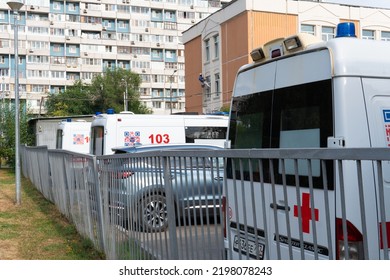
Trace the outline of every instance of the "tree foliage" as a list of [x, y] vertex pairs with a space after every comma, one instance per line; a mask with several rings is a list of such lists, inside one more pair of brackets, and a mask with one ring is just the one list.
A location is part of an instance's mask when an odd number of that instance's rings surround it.
[[[8, 100], [2, 100], [1, 107], [0, 115], [1, 119], [0, 124], [0, 158], [5, 160], [9, 166], [14, 166], [15, 162], [15, 108], [14, 103], [12, 103]], [[32, 145], [34, 135], [28, 132], [28, 119], [29, 117], [27, 113], [29, 111], [24, 102], [23, 101], [20, 105], [19, 115], [20, 113], [19, 122], [19, 126], [20, 144]]]
[[91, 84], [85, 84], [80, 80], [75, 82], [73, 86], [68, 87], [65, 91], [58, 94], [51, 94], [48, 98], [46, 105], [48, 115], [57, 116], [64, 116], [75, 115], [92, 114], [96, 112], [104, 112], [109, 108], [113, 108], [117, 112], [123, 111], [125, 107], [125, 94], [127, 91], [127, 100], [128, 110], [138, 114], [147, 113], [151, 113], [151, 110], [144, 106], [139, 99], [139, 87], [142, 81], [140, 76], [136, 73], [119, 68], [111, 69], [107, 68], [103, 74], [95, 76], [92, 80]]
[[94, 113], [91, 103], [93, 100], [90, 94], [88, 86], [84, 85], [82, 81], [76, 81], [74, 85], [67, 88], [67, 90], [59, 94], [54, 94], [50, 95], [46, 103], [46, 107], [51, 116], [56, 116], [79, 115], [92, 114]]

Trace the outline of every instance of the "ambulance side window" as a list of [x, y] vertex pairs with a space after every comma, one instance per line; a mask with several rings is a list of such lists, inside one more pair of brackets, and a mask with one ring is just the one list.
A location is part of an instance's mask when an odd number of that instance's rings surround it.
[[56, 141], [56, 149], [62, 149], [62, 142], [63, 134], [62, 136], [63, 130], [59, 129], [57, 130]]
[[[229, 139], [231, 142], [231, 149], [237, 149], [264, 148], [269, 148], [270, 146], [271, 109], [272, 99], [272, 91], [266, 91], [237, 97], [233, 100], [229, 128]], [[241, 164], [243, 171], [243, 179], [249, 180], [251, 176], [249, 162], [236, 160], [235, 161], [229, 160], [227, 164], [227, 174], [228, 178], [232, 178], [234, 168], [236, 172], [235, 172], [234, 176], [241, 179], [241, 175], [238, 169]], [[260, 174], [259, 165], [258, 161], [255, 160], [251, 162], [253, 180], [257, 181], [261, 181]], [[263, 161], [263, 169], [268, 170], [268, 165], [267, 161]], [[264, 181], [269, 181], [268, 172], [264, 172]]]
[[185, 127], [186, 143], [195, 143], [196, 138], [197, 139], [226, 139], [227, 127], [214, 127], [201, 126], [197, 127]]
[[236, 97], [232, 104], [229, 128], [229, 138], [231, 141], [231, 148], [234, 149], [257, 148], [270, 148], [270, 127], [271, 115], [272, 91], [267, 92], [261, 92], [249, 95], [238, 97]]
[[104, 143], [104, 127], [102, 126], [93, 126], [95, 127], [91, 127], [91, 149], [90, 153], [97, 156], [105, 154], [103, 153]]

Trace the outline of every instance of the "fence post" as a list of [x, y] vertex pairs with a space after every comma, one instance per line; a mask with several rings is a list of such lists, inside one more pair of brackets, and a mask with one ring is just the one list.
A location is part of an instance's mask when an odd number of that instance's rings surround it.
[[99, 226], [100, 236], [100, 245], [104, 252], [106, 252], [106, 241], [105, 234], [104, 221], [103, 214], [102, 199], [100, 187], [100, 182], [99, 177], [98, 166], [96, 156], [93, 156], [93, 162], [94, 182], [95, 182], [97, 206]]
[[166, 200], [168, 216], [168, 226], [170, 249], [171, 255], [170, 253], [170, 258], [175, 260], [179, 259], [177, 239], [176, 230], [176, 219], [174, 203], [172, 186], [170, 166], [169, 161], [169, 157], [165, 156], [163, 158], [163, 164], [164, 184], [166, 192]]

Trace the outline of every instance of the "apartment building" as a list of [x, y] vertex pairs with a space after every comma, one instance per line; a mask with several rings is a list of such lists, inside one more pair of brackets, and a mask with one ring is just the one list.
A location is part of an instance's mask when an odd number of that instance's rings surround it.
[[[78, 79], [88, 83], [95, 75], [103, 73], [106, 68], [120, 67], [140, 74], [143, 80], [140, 90], [141, 101], [156, 114], [166, 114], [185, 111], [184, 46], [182, 42], [182, 32], [221, 8], [223, 4], [230, 1], [211, 0], [53, 0], [26, 0], [19, 12], [17, 23], [18, 29], [18, 59], [19, 97], [27, 106], [32, 114], [44, 114], [44, 101], [49, 94], [55, 94], [64, 90]], [[2, 1], [0, 5], [0, 98], [13, 100], [15, 96], [15, 73], [14, 32], [15, 24], [13, 14], [6, 2]]]
[[[209, 113], [220, 110], [224, 106], [229, 107], [236, 73], [240, 66], [251, 62], [250, 52], [254, 49], [273, 39], [284, 37], [301, 32], [310, 33], [325, 41], [335, 37], [337, 24], [341, 22], [350, 21], [355, 23], [357, 36], [364, 39], [390, 41], [390, 8], [354, 6], [347, 4], [334, 3], [330, 0], [326, 1], [268, 0], [233, 0], [222, 9], [197, 23], [183, 33], [183, 41], [185, 48], [185, 90], [186, 110], [201, 113]], [[367, 1], [367, 5], [373, 5], [376, 1]], [[201, 73], [203, 81], [198, 80]]]

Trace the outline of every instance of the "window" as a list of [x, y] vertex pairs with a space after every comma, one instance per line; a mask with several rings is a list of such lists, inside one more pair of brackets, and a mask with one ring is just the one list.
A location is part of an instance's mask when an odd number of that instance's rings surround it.
[[196, 138], [197, 139], [226, 139], [227, 129], [227, 127], [186, 127], [185, 130], [186, 139], [186, 143], [195, 143]]
[[363, 30], [362, 33], [362, 39], [375, 40], [375, 32], [372, 30]]
[[91, 139], [92, 143], [91, 144], [91, 148], [90, 152], [94, 155], [99, 156], [99, 155], [103, 155], [104, 143], [104, 127], [102, 126], [95, 126], [91, 128]]
[[68, 50], [69, 54], [76, 54], [77, 52], [77, 46], [73, 45], [68, 45]]
[[[9, 69], [0, 69], [0, 76], [9, 76]], [[8, 86], [10, 85], [6, 85], [6, 87]]]
[[210, 61], [210, 45], [209, 45], [210, 43], [208, 38], [206, 41], [205, 39], [205, 57], [206, 61]]
[[51, 28], [50, 30], [50, 34], [53, 36], [64, 36], [65, 34], [65, 30], [60, 28]]
[[174, 36], [166, 35], [165, 38], [165, 42], [167, 42], [171, 43], [175, 42], [175, 38], [177, 37]]
[[166, 50], [165, 55], [166, 58], [169, 59], [174, 59], [176, 56], [176, 51], [174, 50]]
[[326, 26], [322, 27], [322, 40], [327, 41], [335, 37], [334, 30], [335, 32], [335, 28], [331, 27], [324, 27]]
[[53, 51], [56, 52], [61, 52], [62, 50], [62, 45], [60, 44], [53, 44]]
[[72, 67], [77, 67], [79, 65], [78, 60], [78, 58], [76, 57], [67, 57], [66, 60], [66, 64], [69, 65], [74, 66]]
[[81, 79], [86, 80], [92, 80], [96, 75], [97, 77], [98, 73], [90, 72], [82, 72], [81, 75]]
[[69, 11], [76, 11], [77, 5], [76, 7], [75, 3], [68, 3], [68, 7]]
[[58, 64], [56, 65], [61, 64], [65, 64], [65, 61], [64, 57], [60, 57], [55, 56], [51, 57], [51, 64]]
[[218, 73], [214, 75], [215, 82], [214, 83], [215, 87], [214, 89], [216, 97], [219, 97], [220, 93], [220, 74]]
[[[164, 22], [163, 29], [170, 30], [177, 30], [177, 23], [175, 22]], [[162, 27], [158, 27], [156, 28], [160, 28]]]
[[155, 108], [160, 109], [161, 107], [161, 102], [157, 101], [153, 101], [152, 104], [153, 108]]
[[[232, 149], [249, 148], [283, 148], [326, 147], [328, 137], [333, 135], [332, 95], [331, 86], [331, 80], [326, 80], [278, 89], [233, 98], [229, 135]], [[298, 161], [298, 171], [301, 186], [308, 186], [307, 167], [307, 162]], [[322, 185], [320, 162], [312, 161], [312, 172], [315, 188]], [[285, 167], [286, 181], [288, 185], [294, 185], [294, 162], [286, 160]], [[278, 184], [282, 183], [280, 162], [275, 161], [274, 167], [275, 178]], [[269, 182], [269, 171], [268, 163], [264, 162], [264, 172], [265, 180]], [[255, 163], [253, 175], [255, 180], [259, 180], [259, 166]], [[249, 169], [246, 165], [245, 179], [249, 178]], [[328, 176], [332, 176], [332, 171], [330, 166], [327, 170]], [[231, 176], [231, 161], [228, 168]], [[332, 182], [329, 177], [328, 182]], [[235, 175], [239, 177], [240, 173]]]
[[381, 34], [381, 40], [384, 41], [390, 41], [390, 32], [384, 31], [382, 31]]
[[[65, 78], [65, 72], [61, 71], [51, 71], [51, 77], [54, 78], [61, 78], [59, 79]], [[41, 74], [38, 75], [41, 77], [43, 77], [43, 75]]]
[[45, 64], [49, 63], [49, 57], [47, 56], [41, 56], [29, 55], [27, 58], [28, 63]]
[[0, 39], [0, 48], [6, 48], [10, 46], [8, 45], [10, 45], [8, 40], [4, 39]]
[[46, 85], [31, 85], [31, 92], [36, 93], [43, 93], [48, 90], [48, 86]]
[[173, 20], [175, 17], [175, 11], [170, 11], [166, 10], [165, 13], [165, 19], [168, 19]]
[[117, 52], [123, 54], [130, 54], [131, 52], [131, 50], [129, 46], [118, 46], [117, 48]]
[[53, 10], [60, 11], [61, 9], [61, 3], [59, 2], [54, 2], [53, 0], [53, 7], [52, 5], [53, 9]]
[[301, 32], [303, 33], [307, 33], [312, 35], [315, 36], [315, 26], [313, 25], [302, 24], [301, 27]]
[[62, 149], [63, 135], [63, 130], [61, 129], [57, 129], [56, 144], [56, 149]]
[[214, 57], [215, 59], [219, 58], [219, 36], [217, 35], [213, 37], [214, 41]]
[[195, 19], [195, 14], [194, 12], [182, 11], [178, 11], [178, 18], [189, 19]]
[[128, 22], [124, 21], [118, 21], [118, 27], [122, 29], [128, 28]]

